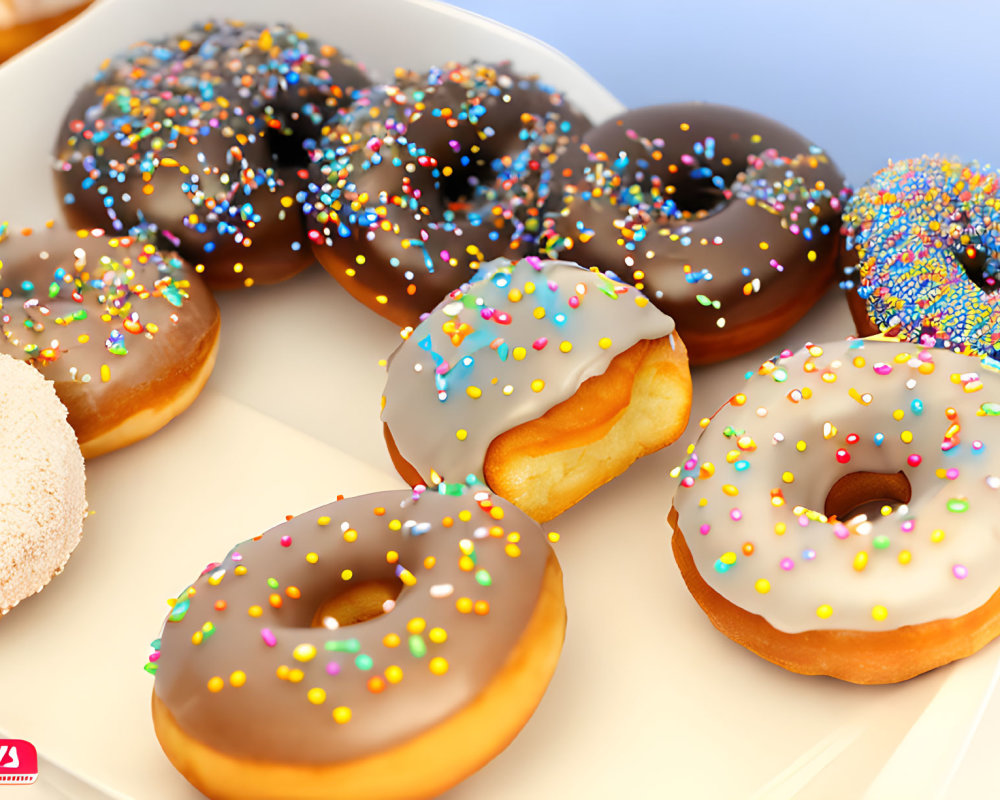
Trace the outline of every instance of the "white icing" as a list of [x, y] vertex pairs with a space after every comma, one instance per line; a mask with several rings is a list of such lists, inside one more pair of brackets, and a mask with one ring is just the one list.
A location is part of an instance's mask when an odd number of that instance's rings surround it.
[[[861, 340], [850, 343], [824, 344], [768, 363], [739, 390], [743, 404], [728, 403], [714, 416], [679, 473], [682, 481], [675, 498], [679, 524], [701, 577], [721, 595], [787, 633], [831, 628], [876, 631], [963, 615], [983, 605], [1000, 586], [1000, 483], [994, 477], [1000, 468], [1000, 374], [969, 356], [894, 342]], [[829, 488], [843, 475], [860, 471], [905, 474], [912, 487], [912, 500], [889, 516], [872, 518], [868, 535], [845, 530], [821, 517]], [[958, 422], [957, 443], [943, 452], [945, 433]], [[722, 572], [715, 565], [729, 553], [735, 562]], [[772, 504], [772, 490], [781, 490], [784, 504]], [[838, 449], [850, 454], [848, 463], [837, 462]], [[833, 610], [826, 619], [816, 613], [824, 605]], [[918, 372], [926, 363], [935, 366], [931, 375]], [[768, 592], [757, 590], [759, 580], [769, 581]], [[906, 459], [916, 453], [922, 460], [916, 467]], [[860, 437], [856, 444], [846, 442], [850, 433]], [[858, 554], [868, 561], [858, 570]]]

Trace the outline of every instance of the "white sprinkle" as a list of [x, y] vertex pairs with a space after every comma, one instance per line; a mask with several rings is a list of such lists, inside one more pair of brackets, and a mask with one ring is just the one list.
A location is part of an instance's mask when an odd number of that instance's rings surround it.
[[452, 595], [454, 591], [454, 588], [452, 584], [437, 584], [431, 586], [429, 590], [430, 596], [437, 599], [446, 598]]
[[339, 623], [337, 619], [333, 617], [329, 616], [324, 616], [322, 620], [323, 627], [329, 630], [335, 630], [339, 628]]

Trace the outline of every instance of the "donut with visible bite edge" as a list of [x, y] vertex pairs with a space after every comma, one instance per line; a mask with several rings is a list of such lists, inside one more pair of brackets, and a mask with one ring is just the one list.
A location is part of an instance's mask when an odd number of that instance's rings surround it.
[[857, 684], [899, 682], [975, 652], [1000, 634], [1000, 527], [996, 512], [1000, 472], [994, 448], [1000, 428], [1000, 376], [995, 368], [968, 356], [897, 341], [857, 340], [816, 345], [768, 360], [711, 419], [675, 474], [680, 480], [670, 518], [674, 554], [688, 588], [714, 625], [730, 638], [764, 658], [796, 673], [828, 675]]
[[7, 224], [0, 225], [0, 352], [28, 362], [54, 383], [85, 457], [93, 457], [125, 446], [152, 434], [192, 404], [214, 368], [221, 320], [216, 302], [191, 265], [172, 252], [160, 250], [142, 238], [105, 236], [101, 230], [76, 231], [54, 222], [37, 229], [11, 230]]
[[174, 602], [147, 669], [155, 674], [153, 716], [157, 737], [170, 760], [196, 788], [213, 798], [419, 798], [436, 796], [490, 760], [514, 738], [540, 701], [558, 662], [566, 623], [560, 566], [542, 530], [520, 511], [480, 488], [453, 495], [397, 490], [349, 498], [312, 510], [235, 547], [221, 563], [212, 565]]
[[551, 519], [626, 469], [637, 458], [675, 441], [687, 423], [691, 401], [691, 378], [683, 342], [674, 332], [673, 322], [632, 287], [571, 263], [528, 257], [515, 263], [502, 258], [484, 265], [470, 283], [450, 293], [390, 356], [382, 415], [389, 452], [400, 475], [411, 484], [444, 485], [482, 482], [539, 521]]
[[550, 255], [612, 272], [638, 288], [675, 321], [694, 365], [736, 357], [775, 338], [802, 318], [835, 280], [842, 247], [840, 215], [848, 193], [840, 170], [819, 147], [782, 124], [748, 111], [708, 104], [686, 103], [633, 109], [586, 132], [580, 150], [571, 150], [555, 167], [562, 200], [551, 204], [540, 243]]

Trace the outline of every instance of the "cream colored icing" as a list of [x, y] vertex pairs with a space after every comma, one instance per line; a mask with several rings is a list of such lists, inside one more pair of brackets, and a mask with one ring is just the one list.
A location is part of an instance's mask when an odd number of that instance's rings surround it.
[[450, 293], [407, 338], [389, 359], [383, 416], [401, 455], [427, 480], [436, 483], [439, 477], [450, 483], [482, 482], [485, 451], [496, 436], [540, 415], [572, 395], [586, 379], [604, 372], [613, 358], [641, 340], [672, 335], [674, 321], [654, 307], [645, 296], [632, 287], [571, 263], [529, 257], [514, 263], [502, 258], [485, 264], [469, 283]]
[[[786, 633], [833, 629], [879, 631], [963, 615], [984, 604], [1000, 586], [1000, 443], [1000, 379], [994, 362], [911, 344], [869, 339], [810, 346], [768, 361], [713, 418], [674, 475], [681, 478], [674, 502], [680, 528], [701, 576], [717, 592]], [[822, 516], [828, 490], [841, 476], [858, 471], [893, 473], [902, 470], [913, 489], [910, 503], [857, 529]]]

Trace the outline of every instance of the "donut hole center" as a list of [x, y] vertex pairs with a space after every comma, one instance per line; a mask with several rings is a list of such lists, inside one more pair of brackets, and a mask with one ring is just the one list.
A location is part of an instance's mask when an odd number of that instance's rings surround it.
[[912, 486], [903, 471], [891, 473], [859, 471], [842, 476], [834, 483], [828, 492], [824, 506], [824, 512], [828, 517], [835, 518], [855, 529], [869, 520], [879, 518], [910, 502], [912, 495]]
[[995, 267], [990, 271], [990, 261], [988, 252], [981, 247], [970, 244], [958, 248], [956, 255], [968, 278], [985, 294], [992, 294], [1000, 289], [1000, 275], [996, 274]]
[[314, 614], [310, 627], [333, 629], [358, 624], [382, 615], [391, 611], [403, 587], [399, 580], [379, 580], [375, 579], [360, 582], [330, 597], [321, 603]]

